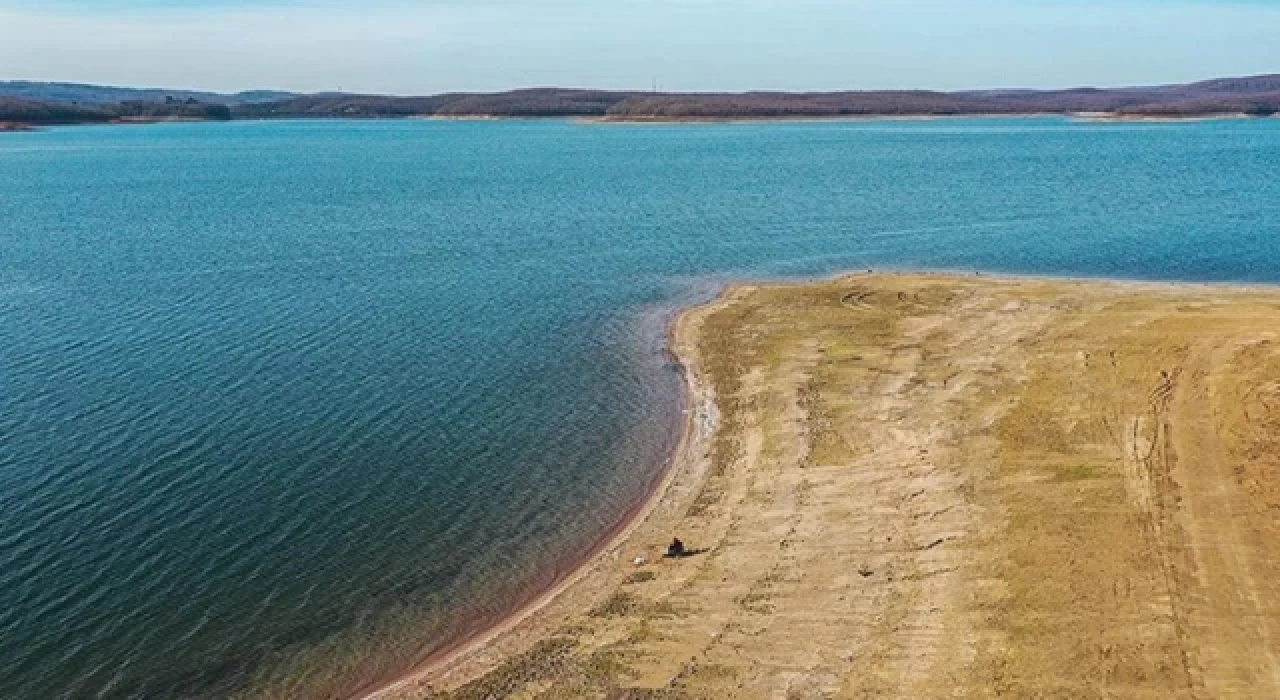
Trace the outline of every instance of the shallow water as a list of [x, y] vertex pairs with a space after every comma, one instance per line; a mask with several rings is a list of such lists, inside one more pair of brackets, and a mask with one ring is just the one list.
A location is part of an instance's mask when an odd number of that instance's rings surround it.
[[288, 688], [294, 697], [337, 695], [393, 673], [537, 592], [596, 544], [652, 486], [679, 427], [679, 379], [662, 350], [662, 330], [674, 307], [709, 296], [723, 280], [891, 266], [1212, 281], [1280, 282], [1280, 120], [1157, 124], [1081, 124], [1045, 119], [634, 126], [539, 122], [284, 122], [69, 128], [0, 137], [0, 698], [215, 697]]

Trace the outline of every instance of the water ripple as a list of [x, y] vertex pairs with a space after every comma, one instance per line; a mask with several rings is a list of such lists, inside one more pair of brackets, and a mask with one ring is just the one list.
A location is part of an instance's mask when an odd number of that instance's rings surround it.
[[735, 277], [821, 274], [848, 267], [916, 266], [1025, 272], [1273, 281], [1280, 262], [1280, 123], [1086, 129], [1051, 119], [935, 124], [747, 125], [600, 130], [553, 122], [488, 124], [282, 123], [54, 131], [0, 152], [6, 187], [0, 214], [0, 653], [0, 698], [189, 698], [289, 687], [293, 697], [325, 697], [398, 669], [526, 598], [574, 563], [650, 486], [673, 438], [680, 382], [661, 347], [670, 311]]

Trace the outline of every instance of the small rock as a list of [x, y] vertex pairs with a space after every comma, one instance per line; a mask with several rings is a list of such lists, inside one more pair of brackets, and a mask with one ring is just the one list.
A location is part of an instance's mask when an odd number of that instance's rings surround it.
[[634, 565], [638, 567], [643, 566], [647, 563], [647, 559], [642, 556], [637, 556], [633, 561]]

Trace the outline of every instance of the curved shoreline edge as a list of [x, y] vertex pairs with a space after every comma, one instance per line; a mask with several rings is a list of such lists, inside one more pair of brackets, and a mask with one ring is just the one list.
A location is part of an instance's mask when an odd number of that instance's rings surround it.
[[[425, 694], [456, 688], [483, 675], [533, 647], [540, 640], [550, 636], [566, 619], [603, 601], [621, 580], [617, 570], [629, 568], [630, 559], [621, 557], [623, 550], [643, 550], [634, 540], [637, 531], [647, 525], [655, 529], [675, 525], [653, 517], [661, 509], [666, 516], [682, 514], [697, 496], [706, 477], [708, 446], [719, 421], [715, 395], [700, 371], [698, 335], [704, 319], [761, 287], [784, 287], [831, 283], [863, 277], [862, 270], [845, 270], [833, 274], [804, 278], [749, 278], [723, 284], [716, 297], [679, 308], [666, 328], [666, 352], [674, 359], [683, 379], [681, 435], [645, 498], [641, 500], [605, 538], [564, 574], [524, 604], [485, 627], [432, 654], [407, 671], [391, 679], [370, 684], [353, 694], [350, 700], [417, 700]], [[1214, 282], [1084, 277], [942, 269], [882, 268], [866, 275], [896, 277], [974, 278], [994, 283], [1069, 283], [1104, 286], [1135, 291], [1167, 291], [1199, 287], [1211, 290], [1263, 291], [1273, 289], [1271, 285], [1235, 282]]]
[[[985, 696], [1000, 688], [1024, 695], [1051, 688], [1072, 696], [1161, 697], [1280, 697], [1280, 615], [1280, 524], [1270, 515], [1280, 502], [1279, 463], [1280, 287], [868, 272], [809, 282], [730, 285], [715, 302], [685, 310], [669, 329], [669, 349], [681, 364], [689, 391], [683, 436], [658, 489], [579, 567], [520, 610], [368, 697], [383, 700], [512, 697], [720, 698]], [[674, 532], [706, 557], [661, 558]]]
[[432, 655], [400, 677], [352, 696], [358, 700], [401, 700], [443, 688], [457, 686], [479, 676], [528, 649], [570, 615], [592, 605], [615, 587], [629, 558], [622, 558], [623, 550], [645, 549], [634, 541], [639, 530], [666, 528], [685, 511], [697, 494], [707, 471], [707, 448], [719, 421], [714, 392], [700, 373], [697, 338], [703, 319], [733, 302], [749, 285], [728, 285], [711, 301], [682, 308], [668, 325], [666, 350], [676, 362], [684, 382], [683, 398], [680, 404], [684, 417], [681, 436], [651, 492], [631, 511], [610, 535], [563, 578], [513, 612], [484, 629]]

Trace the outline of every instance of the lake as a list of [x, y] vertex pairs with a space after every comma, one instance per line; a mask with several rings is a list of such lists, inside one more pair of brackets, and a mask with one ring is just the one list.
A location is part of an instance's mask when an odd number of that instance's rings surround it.
[[664, 350], [664, 328], [675, 311], [738, 279], [811, 276], [867, 268], [907, 268], [1203, 281], [1280, 282], [1280, 120], [1080, 124], [1059, 117], [750, 124], [608, 125], [553, 121], [297, 121], [68, 128], [0, 136], [0, 698], [341, 697], [398, 673], [501, 616], [566, 574], [607, 537], [659, 480], [681, 424], [681, 379]]

